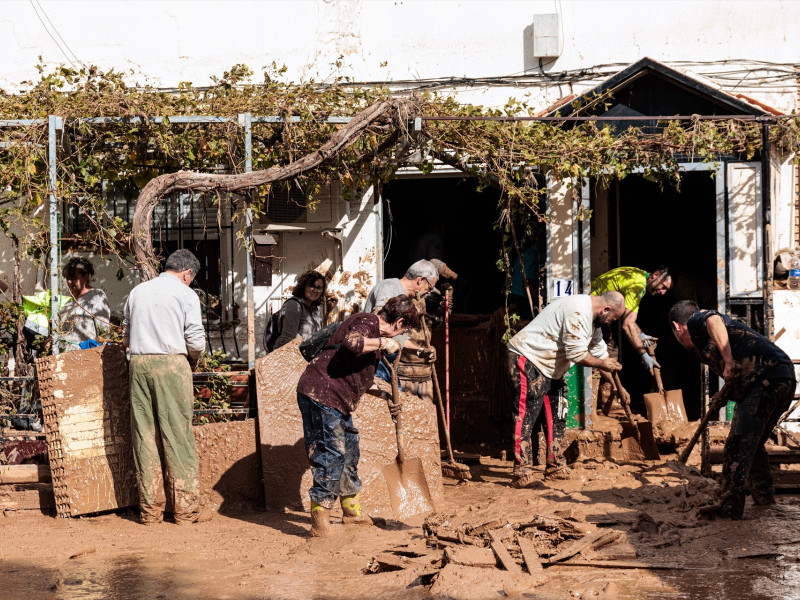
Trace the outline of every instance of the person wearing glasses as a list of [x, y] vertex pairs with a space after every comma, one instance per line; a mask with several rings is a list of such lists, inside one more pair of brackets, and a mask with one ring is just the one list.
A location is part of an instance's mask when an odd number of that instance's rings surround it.
[[[364, 312], [377, 314], [389, 299], [404, 294], [413, 300], [418, 295], [423, 297], [432, 292], [438, 292], [435, 287], [439, 277], [439, 273], [435, 265], [427, 260], [418, 260], [409, 267], [401, 279], [395, 278], [385, 279], [373, 288], [369, 295], [364, 308]], [[409, 331], [395, 337], [401, 347], [430, 362], [435, 361], [435, 353], [432, 348], [423, 348], [409, 339]], [[381, 362], [376, 373], [377, 377], [388, 382], [390, 378], [389, 372]], [[387, 360], [393, 362], [396, 356], [387, 354]]]
[[279, 348], [297, 337], [305, 340], [322, 328], [323, 324], [323, 311], [321, 306], [325, 298], [327, 282], [324, 275], [314, 270], [309, 270], [300, 275], [292, 292], [292, 296], [284, 302], [278, 313], [271, 318], [264, 337], [265, 348], [269, 351]]

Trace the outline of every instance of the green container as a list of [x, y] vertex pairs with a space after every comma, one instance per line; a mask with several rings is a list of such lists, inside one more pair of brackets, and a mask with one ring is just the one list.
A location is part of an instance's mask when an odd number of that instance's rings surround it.
[[726, 416], [725, 420], [728, 422], [732, 421], [736, 404], [735, 402], [728, 402], [726, 405]]
[[572, 429], [583, 427], [583, 390], [584, 386], [583, 367], [574, 364], [568, 371], [564, 378], [567, 390], [568, 412], [566, 420], [566, 427]]

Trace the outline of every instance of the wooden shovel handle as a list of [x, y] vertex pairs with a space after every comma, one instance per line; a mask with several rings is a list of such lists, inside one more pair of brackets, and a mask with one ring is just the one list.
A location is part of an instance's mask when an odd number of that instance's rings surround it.
[[727, 398], [731, 390], [731, 386], [727, 381], [720, 390], [712, 397], [707, 410], [691, 439], [678, 457], [678, 461], [685, 465], [693, 449], [709, 422], [712, 414], [718, 410], [727, 402]]
[[[658, 391], [662, 396], [666, 394], [665, 393], [661, 373], [661, 368], [657, 366], [654, 366], [654, 376], [656, 383]], [[655, 344], [651, 346], [646, 346], [646, 350], [649, 355], [655, 360]]]
[[639, 431], [637, 422], [634, 419], [630, 407], [630, 395], [624, 387], [622, 387], [619, 375], [616, 370], [612, 375], [613, 379], [618, 391], [619, 399], [626, 416], [633, 427], [634, 435], [639, 443], [641, 440], [641, 435]]
[[[392, 392], [392, 399], [394, 404], [398, 405], [402, 405], [402, 400], [400, 394], [397, 373], [397, 367], [399, 363], [401, 352], [398, 352], [393, 364], [389, 362], [383, 353], [381, 353], [381, 360], [390, 372], [390, 380]], [[405, 462], [405, 453], [402, 423], [402, 410], [394, 415], [398, 452], [397, 460], [401, 463]]]

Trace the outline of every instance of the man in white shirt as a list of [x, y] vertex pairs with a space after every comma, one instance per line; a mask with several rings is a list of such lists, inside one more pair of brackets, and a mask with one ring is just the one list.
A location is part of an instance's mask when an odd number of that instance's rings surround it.
[[[193, 397], [192, 370], [206, 346], [199, 297], [189, 286], [200, 269], [200, 262], [190, 251], [181, 249], [171, 254], [165, 263], [165, 272], [155, 279], [140, 284], [131, 291], [125, 306], [124, 340], [130, 351], [130, 376], [133, 448], [140, 499], [140, 523], [147, 524], [162, 522], [165, 505], [162, 468], [166, 470], [167, 492], [172, 496], [175, 524], [188, 524], [210, 520], [211, 512], [200, 507], [199, 470], [192, 425]], [[159, 454], [159, 446], [163, 447], [164, 462], [163, 468]]]
[[[625, 310], [624, 298], [619, 292], [611, 291], [598, 296], [578, 295], [559, 298], [550, 303], [535, 319], [512, 338], [508, 346], [507, 359], [514, 389], [514, 431], [515, 487], [525, 487], [534, 481], [532, 445], [533, 428], [544, 404], [545, 411], [545, 425], [548, 444], [548, 452], [545, 478], [568, 478], [568, 471], [561, 452], [560, 443], [563, 438], [566, 410], [563, 376], [574, 363], [611, 372], [621, 370], [621, 364], [609, 357], [600, 327], [621, 317]], [[549, 402], [543, 402], [547, 394]]]
[[[401, 279], [396, 278], [384, 279], [371, 290], [364, 307], [364, 312], [377, 314], [380, 310], [391, 298], [401, 295], [406, 295], [413, 300], [418, 293], [421, 298], [436, 290], [435, 286], [439, 277], [439, 273], [435, 265], [427, 260], [419, 260], [410, 266]], [[434, 348], [422, 348], [418, 343], [411, 341], [409, 333], [404, 333], [395, 338], [402, 348], [406, 348], [430, 364], [434, 362], [436, 357]], [[381, 361], [376, 372], [376, 377], [388, 382], [390, 378], [389, 372]], [[424, 303], [417, 303], [416, 307], [420, 312], [424, 312]], [[385, 357], [392, 363], [397, 355], [391, 354]]]

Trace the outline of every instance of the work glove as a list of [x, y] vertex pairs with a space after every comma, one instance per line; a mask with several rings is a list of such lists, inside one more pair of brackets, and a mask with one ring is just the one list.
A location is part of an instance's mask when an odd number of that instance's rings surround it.
[[416, 350], [416, 355], [424, 360], [428, 363], [432, 363], [436, 361], [437, 356], [435, 348], [431, 346], [427, 348], [420, 348]]
[[382, 346], [382, 351], [387, 354], [394, 354], [400, 351], [401, 349], [400, 343], [392, 338], [387, 338], [383, 337], [381, 346]]
[[661, 366], [657, 361], [646, 352], [640, 356], [643, 364], [647, 369], [651, 375], [654, 375], [654, 368], [656, 367], [660, 368]]
[[649, 335], [642, 332], [638, 335], [643, 344], [646, 348], [655, 345], [658, 340], [658, 338]]
[[601, 369], [612, 373], [614, 372], [618, 372], [622, 370], [622, 365], [615, 359], [611, 358], [603, 359], [603, 365]]

